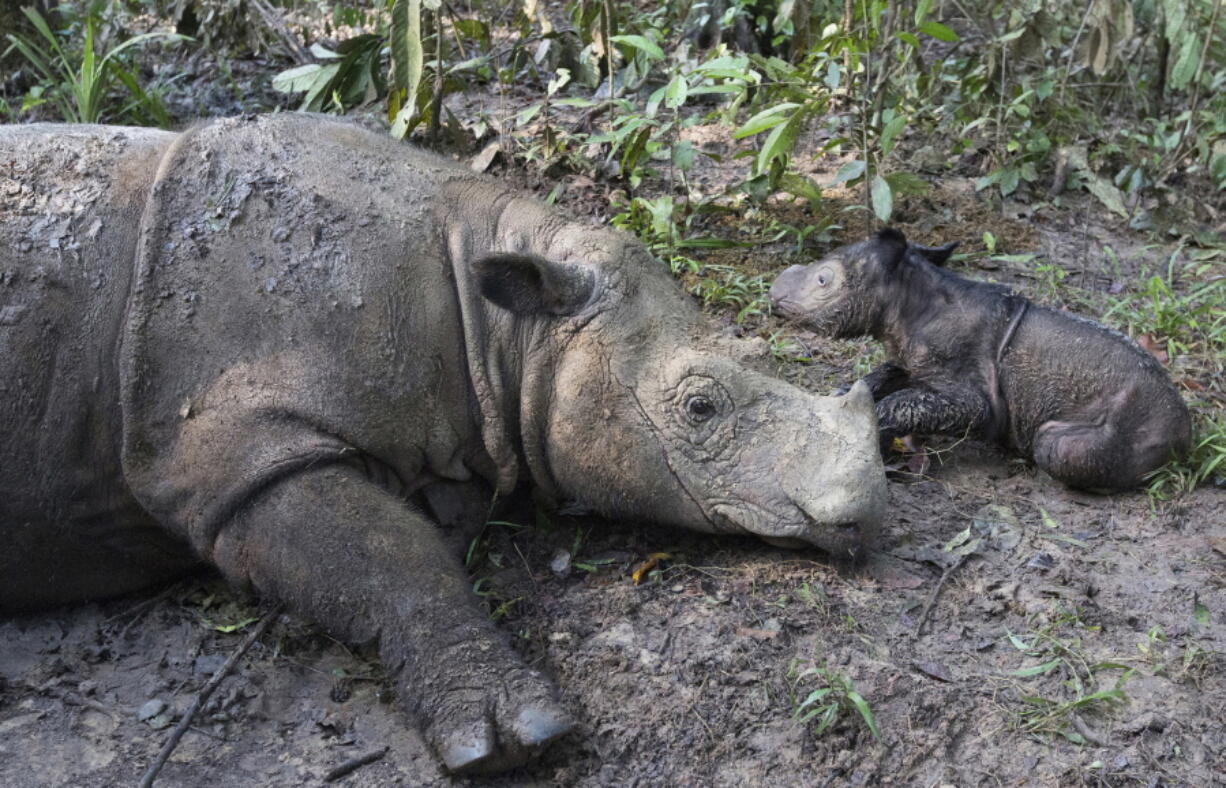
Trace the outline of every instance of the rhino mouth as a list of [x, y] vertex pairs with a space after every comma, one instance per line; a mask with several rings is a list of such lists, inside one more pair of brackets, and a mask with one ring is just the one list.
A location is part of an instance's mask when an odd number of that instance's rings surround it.
[[752, 506], [742, 507], [724, 503], [713, 506], [711, 520], [721, 530], [753, 535], [774, 546], [790, 549], [805, 549], [816, 547], [835, 557], [857, 559], [863, 557], [875, 531], [873, 524], [850, 520], [835, 523], [819, 522], [802, 510], [798, 510], [799, 518], [781, 521]]

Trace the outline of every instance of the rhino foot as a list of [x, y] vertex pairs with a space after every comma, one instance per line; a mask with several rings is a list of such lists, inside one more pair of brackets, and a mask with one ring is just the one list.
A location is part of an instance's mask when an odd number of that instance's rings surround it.
[[549, 684], [536, 672], [520, 666], [502, 678], [500, 688], [492, 692], [486, 687], [458, 687], [446, 694], [425, 733], [449, 771], [458, 775], [497, 772], [521, 766], [538, 755], [552, 742], [573, 730], [575, 724], [554, 698]]

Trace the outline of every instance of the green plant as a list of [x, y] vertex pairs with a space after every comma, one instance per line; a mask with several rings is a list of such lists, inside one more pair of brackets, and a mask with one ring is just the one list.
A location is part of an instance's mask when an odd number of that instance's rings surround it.
[[[1137, 293], [1126, 293], [1109, 299], [1102, 321], [1123, 324], [1132, 335], [1148, 334], [1164, 339], [1169, 356], [1196, 355], [1220, 362], [1226, 355], [1226, 279], [1214, 275], [1220, 250], [1215, 248], [1202, 250], [1211, 254], [1201, 257], [1193, 253], [1186, 256], [1184, 247], [1180, 246], [1169, 256], [1165, 275], [1150, 274], [1143, 277], [1142, 286]], [[1177, 271], [1180, 278], [1190, 284], [1184, 292], [1177, 287]]]
[[771, 332], [767, 339], [768, 345], [772, 357], [779, 361], [791, 363], [806, 363], [812, 360], [808, 350], [801, 345], [795, 338], [783, 335], [782, 331]]
[[734, 322], [741, 323], [751, 316], [761, 316], [767, 314], [770, 308], [767, 296], [770, 286], [763, 276], [747, 275], [730, 266], [722, 265], [706, 265], [700, 271], [701, 279], [691, 287], [691, 292], [702, 300], [704, 305], [735, 310]]
[[[170, 119], [158, 94], [142, 88], [134, 72], [124, 65], [128, 51], [155, 39], [174, 41], [185, 39], [177, 34], [147, 33], [131, 37], [104, 51], [100, 56], [96, 49], [97, 10], [90, 7], [80, 26], [81, 36], [79, 49], [74, 48], [75, 36], [52, 31], [45, 18], [34, 8], [22, 8], [23, 12], [38, 33], [41, 41], [14, 34], [5, 35], [11, 44], [43, 79], [43, 84], [32, 88], [23, 103], [22, 112], [47, 102], [55, 106], [60, 117], [68, 122], [93, 123], [104, 121], [150, 122], [163, 127], [170, 126]], [[127, 102], [116, 107], [108, 103], [113, 91], [122, 85], [128, 96]]]
[[868, 702], [855, 690], [853, 682], [844, 674], [824, 667], [810, 666], [796, 675], [794, 687], [797, 691], [802, 691], [801, 684], [820, 685], [805, 694], [804, 698], [795, 702], [793, 714], [801, 724], [813, 723], [814, 733], [820, 736], [844, 718], [859, 718], [876, 741], [881, 741], [881, 735]]
[[334, 51], [317, 44], [310, 51], [324, 62], [303, 65], [278, 73], [272, 80], [273, 89], [286, 93], [306, 92], [299, 110], [317, 112], [332, 109], [342, 112], [348, 108], [373, 102], [388, 92], [381, 56], [386, 44], [384, 36], [374, 34], [364, 34], [342, 41]]
[[1226, 475], [1226, 415], [1220, 412], [1198, 413], [1194, 415], [1194, 434], [1193, 445], [1187, 457], [1172, 460], [1152, 474], [1146, 490], [1151, 501], [1166, 501], [1191, 490], [1202, 483], [1211, 482], [1216, 483]]
[[[1060, 678], [1064, 697], [1052, 698], [1031, 689], [1020, 689], [1018, 693], [1021, 706], [1016, 711], [1021, 728], [1027, 732], [1046, 735], [1058, 734], [1077, 744], [1087, 744], [1085, 736], [1077, 730], [1078, 715], [1085, 712], [1098, 712], [1126, 702], [1127, 698], [1123, 687], [1135, 670], [1117, 661], [1093, 661], [1084, 651], [1080, 633], [1097, 634], [1101, 627], [1084, 624], [1078, 611], [1059, 608], [1049, 622], [1035, 630], [1027, 639], [1007, 632], [1007, 638], [1014, 648], [1039, 662], [1010, 672], [1008, 677], [1032, 679], [1048, 676]], [[1108, 688], [1098, 688], [1104, 671], [1121, 671]]]

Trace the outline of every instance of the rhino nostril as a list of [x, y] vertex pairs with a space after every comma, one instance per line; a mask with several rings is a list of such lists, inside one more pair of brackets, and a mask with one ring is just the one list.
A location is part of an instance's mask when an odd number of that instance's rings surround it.
[[861, 532], [861, 525], [857, 522], [851, 521], [849, 522], [838, 523], [835, 527], [839, 532], [846, 534], [853, 534]]

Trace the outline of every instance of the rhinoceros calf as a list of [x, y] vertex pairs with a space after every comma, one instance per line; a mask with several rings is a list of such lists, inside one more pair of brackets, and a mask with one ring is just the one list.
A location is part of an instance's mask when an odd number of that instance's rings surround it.
[[1157, 360], [1124, 335], [1086, 319], [1036, 306], [1000, 286], [960, 278], [942, 267], [956, 244], [933, 248], [910, 245], [901, 233], [887, 229], [868, 241], [845, 247], [810, 265], [789, 267], [775, 280], [769, 296], [780, 311], [831, 337], [871, 336], [884, 342], [890, 360], [865, 378], [874, 395], [883, 438], [915, 433], [953, 435], [976, 434], [1015, 448], [1053, 476], [1071, 486], [1110, 492], [1134, 487], [1173, 455], [1188, 450], [1192, 426], [1186, 405]]
[[130, 591], [206, 561], [236, 585], [285, 602], [345, 641], [379, 640], [383, 661], [400, 675], [407, 705], [447, 767], [455, 771], [495, 770], [520, 764], [573, 726], [545, 677], [522, 664], [482, 612], [438, 526], [439, 513], [456, 510], [457, 488], [505, 493], [526, 480], [554, 499], [574, 499], [608, 514], [853, 553], [871, 539], [882, 515], [885, 491], [869, 391], [862, 387], [845, 399], [818, 398], [716, 354], [697, 308], [640, 245], [625, 236], [569, 221], [518, 191], [346, 123], [293, 114], [214, 122], [179, 135], [146, 129], [78, 126], [0, 126], [0, 610], [27, 610]]

